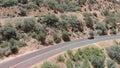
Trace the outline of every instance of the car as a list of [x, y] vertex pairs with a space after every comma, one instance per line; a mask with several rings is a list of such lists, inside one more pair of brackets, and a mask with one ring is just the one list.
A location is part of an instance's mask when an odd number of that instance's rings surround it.
[[88, 37], [88, 39], [94, 39], [94, 36], [90, 36], [92, 37]]

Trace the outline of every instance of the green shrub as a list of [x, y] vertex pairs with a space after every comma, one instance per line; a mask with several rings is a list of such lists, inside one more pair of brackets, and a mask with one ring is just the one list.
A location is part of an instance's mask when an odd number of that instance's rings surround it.
[[110, 14], [108, 10], [104, 10], [103, 13], [106, 17], [107, 16]]
[[100, 56], [93, 55], [90, 60], [92, 64], [94, 67], [95, 68], [104, 68], [104, 64], [105, 58]]
[[26, 16], [27, 15], [25, 10], [21, 10], [19, 14], [21, 16]]
[[115, 59], [119, 64], [120, 62], [120, 55], [119, 57], [120, 51], [120, 46], [109, 46], [111, 47], [107, 48], [107, 52], [110, 57], [110, 58]]
[[45, 25], [37, 24], [39, 23], [35, 24], [34, 32], [37, 34], [39, 34], [41, 32], [46, 32], [46, 26]]
[[61, 42], [61, 38], [55, 33], [54, 32], [53, 36], [55, 43], [60, 43]]
[[[76, 2], [75, 3], [69, 0], [62, 0], [64, 1], [58, 0], [51, 0], [53, 1], [49, 0], [45, 0], [44, 5], [53, 10], [57, 10], [61, 12], [68, 11], [77, 11], [81, 8], [77, 5], [79, 4]], [[63, 4], [63, 2], [64, 2], [64, 3]]]
[[47, 45], [53, 45], [53, 40], [51, 39], [47, 39], [46, 42]]
[[18, 0], [19, 3], [26, 4], [28, 3], [28, 0]]
[[91, 68], [88, 60], [83, 60], [82, 67], [80, 68]]
[[107, 67], [110, 68], [117, 68], [117, 66], [115, 62], [115, 61], [109, 59], [108, 61], [107, 59]]
[[42, 32], [37, 35], [37, 40], [41, 41], [42, 44], [45, 44], [46, 34]]
[[26, 46], [26, 43], [22, 41], [16, 41], [14, 45], [16, 45], [20, 47], [22, 47]]
[[94, 23], [91, 17], [87, 16], [86, 18], [85, 16], [85, 21], [87, 26], [91, 28], [93, 28]]
[[25, 19], [23, 23], [19, 26], [21, 29], [22, 30], [25, 32], [29, 32], [33, 30], [35, 27], [35, 21], [33, 19], [29, 18], [28, 18], [26, 19]]
[[3, 7], [7, 7], [15, 5], [18, 3], [18, 0], [1, 0], [2, 5]]
[[75, 64], [75, 68], [81, 68], [80, 62], [75, 62], [74, 66]]
[[49, 62], [44, 62], [41, 66], [41, 68], [52, 68], [52, 64]]
[[31, 0], [38, 6], [42, 6], [43, 5], [43, 1], [45, 0]]
[[52, 68], [60, 68], [58, 65], [54, 64], [53, 63]]
[[1, 44], [0, 45], [1, 48], [5, 48], [10, 46], [10, 43], [8, 42], [4, 42]]
[[70, 59], [73, 60], [74, 56], [71, 50], [68, 50], [67, 53]]
[[54, 27], [56, 27], [57, 22], [58, 24], [59, 19], [53, 14], [49, 14], [45, 16], [43, 20], [44, 23], [46, 23], [46, 25]]
[[61, 55], [60, 54], [57, 58], [57, 61], [60, 62], [64, 62], [65, 60], [65, 58]]
[[78, 0], [78, 4], [80, 5], [84, 5], [85, 4], [87, 0]]
[[17, 54], [19, 50], [19, 49], [17, 45], [14, 45], [10, 46], [11, 51], [13, 54]]
[[12, 28], [14, 27], [10, 25], [6, 25], [1, 28], [1, 32], [0, 32], [3, 37], [3, 39], [8, 40], [12, 38], [17, 39], [17, 30], [16, 32], [15, 28]]
[[70, 41], [69, 34], [68, 32], [64, 30], [62, 33], [62, 39], [65, 41]]
[[41, 66], [41, 68], [59, 68], [59, 66], [54, 64], [52, 64], [49, 62], [44, 62]]
[[80, 60], [80, 55], [78, 51], [77, 51], [74, 56], [73, 58], [73, 62], [74, 60], [75, 62]]
[[66, 63], [67, 68], [73, 68], [73, 64], [71, 60], [67, 60]]
[[11, 46], [16, 46], [21, 47], [26, 46], [26, 43], [22, 41], [18, 41], [14, 39], [10, 39], [9, 41]]
[[30, 3], [22, 5], [22, 7], [29, 9], [38, 9], [39, 7], [33, 3]]
[[95, 68], [104, 68], [104, 64], [105, 56], [102, 50], [99, 49], [95, 47], [86, 47], [88, 48], [84, 48], [82, 51], [82, 52], [81, 56], [85, 59], [91, 60], [90, 61]]
[[89, 5], [90, 4], [92, 4], [96, 3], [96, 0], [88, 0]]
[[107, 33], [107, 29], [104, 23], [96, 23], [96, 29], [100, 31], [97, 33], [100, 35], [106, 35]]

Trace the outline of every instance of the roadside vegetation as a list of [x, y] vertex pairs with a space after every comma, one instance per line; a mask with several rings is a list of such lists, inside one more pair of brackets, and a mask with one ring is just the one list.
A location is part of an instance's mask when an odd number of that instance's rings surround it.
[[[50, 61], [51, 64], [55, 64], [58, 65], [59, 68], [106, 68], [104, 67], [111, 68], [119, 68], [120, 62], [119, 64], [120, 60], [119, 62], [119, 56], [120, 48], [119, 50], [120, 46], [118, 45], [113, 45], [111, 46], [110, 46], [106, 48], [104, 49], [106, 50], [93, 46], [86, 46], [88, 47], [79, 48], [75, 50], [69, 50], [65, 53], [60, 55], [55, 58], [54, 57], [54, 62], [52, 62]], [[42, 66], [48, 66], [48, 67], [44, 67], [47, 68], [49, 67], [49, 65], [45, 62], [43, 62]], [[108, 56], [108, 57], [106, 56], [107, 54]], [[55, 68], [53, 67], [51, 67], [51, 68]], [[105, 52], [106, 51], [108, 52]]]
[[[118, 12], [110, 12], [109, 10], [111, 6], [110, 5], [108, 9], [102, 11], [98, 10], [103, 18], [103, 20], [99, 20], [99, 16], [98, 13], [94, 12], [90, 12], [93, 10], [95, 11], [96, 10], [92, 7], [90, 6], [95, 6], [93, 5], [98, 4], [98, 7], [101, 6], [99, 2], [99, 5], [97, 0], [52, 0], [0, 0], [0, 8], [7, 9], [9, 10], [10, 9], [14, 10], [15, 7], [19, 8], [11, 14], [12, 13], [3, 14], [6, 15], [8, 17], [22, 17], [29, 16], [29, 12], [31, 12], [32, 11], [37, 13], [38, 11], [38, 15], [36, 16], [33, 15], [35, 14], [31, 15], [35, 17], [31, 18], [25, 18], [19, 21], [9, 22], [6, 24], [1, 24], [0, 27], [0, 54], [2, 57], [11, 55], [12, 54], [17, 54], [21, 48], [27, 46], [27, 43], [32, 39], [36, 40], [38, 44], [36, 45], [41, 46], [39, 45], [47, 46], [57, 44], [62, 42], [66, 42], [70, 41], [74, 39], [83, 38], [84, 36], [88, 36], [91, 32], [95, 34], [95, 36], [99, 36], [111, 34], [118, 34], [120, 31], [120, 25], [118, 25], [120, 21], [119, 19], [120, 17], [120, 13]], [[70, 51], [68, 51], [68, 56], [69, 54], [70, 59], [67, 60], [66, 64], [69, 68], [70, 67], [74, 66], [74, 64], [79, 67], [80, 65], [78, 61], [76, 60], [80, 60], [82, 56], [82, 58], [84, 58], [83, 62], [83, 66], [86, 66], [86, 62], [89, 64], [93, 64], [96, 68], [103, 64], [105, 60], [105, 57], [101, 50], [94, 48], [88, 48], [86, 49], [81, 51], [81, 56], [79, 54], [79, 49], [78, 51], [75, 55]], [[60, 56], [59, 56], [57, 60], [61, 62], [65, 62], [65, 61], [64, 57]], [[78, 14], [80, 13], [82, 17], [80, 17], [76, 14], [72, 14], [73, 12], [75, 13], [79, 12]], [[109, 0], [110, 3], [114, 3], [118, 4], [115, 1]], [[94, 51], [98, 53], [91, 53], [93, 54], [91, 57], [90, 53]], [[39, 15], [42, 11], [44, 12], [43, 15]], [[89, 54], [88, 54], [86, 50], [88, 50], [90, 49]], [[50, 64], [47, 62], [48, 65], [52, 66], [52, 64]], [[87, 7], [88, 4], [88, 10], [84, 8]], [[86, 52], [84, 55], [82, 52], [82, 51]], [[43, 9], [46, 9], [46, 11], [41, 10]], [[90, 66], [88, 65], [88, 67], [89, 68]], [[100, 55], [97, 54], [101, 53], [100, 54]], [[39, 48], [38, 46], [37, 49]], [[90, 50], [92, 49], [93, 51]], [[93, 57], [95, 58], [90, 58]], [[100, 66], [103, 67], [105, 66]]]

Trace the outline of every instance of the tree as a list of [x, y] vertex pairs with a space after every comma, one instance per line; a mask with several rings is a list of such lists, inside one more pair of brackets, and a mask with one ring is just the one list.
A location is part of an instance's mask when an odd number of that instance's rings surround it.
[[69, 34], [67, 31], [63, 30], [62, 35], [62, 39], [65, 41], [70, 41]]
[[55, 33], [54, 32], [53, 36], [55, 43], [60, 43], [61, 42], [61, 38]]
[[56, 27], [56, 25], [59, 20], [59, 18], [58, 18], [53, 14], [49, 14], [45, 16], [43, 20], [44, 23], [47, 23], [45, 24], [51, 27]]
[[26, 4], [28, 3], [28, 0], [18, 0], [19, 3]]
[[94, 23], [91, 17], [89, 16], [88, 15], [85, 19], [86, 25], [91, 28], [93, 28]]
[[73, 64], [72, 64], [71, 60], [67, 60], [66, 63], [67, 68], [73, 68]]
[[64, 62], [65, 60], [63, 56], [61, 55], [60, 54], [57, 58], [57, 61], [60, 62]]
[[115, 62], [115, 61], [108, 59], [107, 62], [107, 67], [110, 68], [117, 68], [117, 66]]
[[33, 19], [29, 18], [25, 19], [24, 22], [19, 26], [21, 26], [21, 30], [25, 31], [26, 32], [32, 31], [35, 27], [35, 21]]
[[4, 39], [7, 40], [11, 39], [12, 38], [17, 39], [17, 33], [15, 29], [16, 28], [14, 28], [10, 25], [6, 25], [2, 27], [1, 32], [0, 32]]
[[41, 33], [38, 34], [37, 37], [38, 40], [41, 41], [42, 44], [45, 44], [46, 34], [41, 32]]
[[15, 5], [18, 3], [18, 0], [1, 0], [2, 4], [3, 7], [7, 7]]

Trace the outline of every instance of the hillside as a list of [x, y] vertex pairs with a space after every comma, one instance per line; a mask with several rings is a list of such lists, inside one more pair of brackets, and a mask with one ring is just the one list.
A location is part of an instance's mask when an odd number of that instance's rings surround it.
[[96, 43], [85, 46], [84, 46], [70, 50], [67, 51], [56, 55], [47, 59], [42, 62], [36, 64], [29, 68], [120, 68], [120, 64], [119, 55], [118, 55], [120, 51], [120, 40], [109, 40], [107, 41], [103, 41]]
[[115, 0], [0, 0], [0, 47], [0, 53], [1, 59], [2, 59], [10, 57], [14, 57], [17, 55], [22, 54], [46, 47], [51, 45], [55, 45], [55, 44], [67, 42], [73, 40], [82, 38], [87, 37], [92, 34], [94, 34], [96, 36], [111, 35], [115, 35], [120, 33], [120, 7], [120, 3]]

